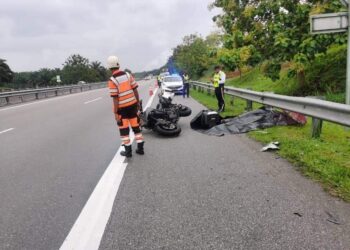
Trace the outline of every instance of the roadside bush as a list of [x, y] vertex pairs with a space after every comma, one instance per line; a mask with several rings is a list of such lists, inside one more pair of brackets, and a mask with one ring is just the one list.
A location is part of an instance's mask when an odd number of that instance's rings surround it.
[[305, 85], [301, 87], [298, 91], [305, 95], [317, 93], [321, 94], [332, 93], [345, 93], [346, 72], [347, 54], [347, 49], [346, 45], [336, 45], [327, 50], [326, 54], [318, 54], [315, 59], [305, 70]]

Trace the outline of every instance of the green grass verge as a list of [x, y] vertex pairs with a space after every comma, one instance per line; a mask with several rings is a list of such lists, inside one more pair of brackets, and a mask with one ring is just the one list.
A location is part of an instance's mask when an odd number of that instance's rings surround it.
[[[295, 93], [298, 86], [297, 80], [295, 78], [291, 78], [287, 77], [287, 70], [282, 70], [281, 75], [281, 79], [274, 82], [269, 78], [268, 78], [263, 75], [258, 67], [257, 67], [244, 74], [240, 77], [231, 78], [226, 80], [226, 86], [232, 86], [240, 88], [248, 88], [256, 91], [265, 92], [273, 92], [277, 94], [288, 95], [293, 95], [290, 93]], [[345, 103], [345, 93], [327, 93], [322, 95], [326, 96], [326, 100], [341, 103]], [[210, 78], [210, 74], [213, 70], [209, 70], [205, 72], [205, 75], [199, 80], [201, 81], [208, 82]], [[315, 97], [321, 94], [315, 93]]]
[[[290, 126], [285, 126], [270, 128], [265, 130], [266, 133], [250, 132], [248, 136], [263, 143], [268, 143], [272, 141], [279, 141], [281, 144], [281, 150], [276, 153], [294, 164], [304, 175], [319, 182], [328, 192], [345, 200], [350, 202], [350, 132], [346, 130], [341, 126], [325, 122], [323, 127], [322, 134], [320, 139], [311, 139], [311, 121], [309, 120], [307, 125], [302, 127]], [[227, 105], [226, 110], [222, 115], [227, 116], [237, 115], [244, 112], [246, 102], [238, 98], [235, 98], [234, 107], [230, 104], [230, 97], [225, 97]], [[206, 93], [201, 93], [197, 91], [192, 91], [191, 96], [210, 109], [217, 110], [217, 103], [215, 97]], [[259, 104], [254, 104], [254, 108], [259, 107]]]

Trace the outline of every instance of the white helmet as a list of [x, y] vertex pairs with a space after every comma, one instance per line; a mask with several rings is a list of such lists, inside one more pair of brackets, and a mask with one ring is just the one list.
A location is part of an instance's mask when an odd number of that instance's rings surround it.
[[120, 66], [119, 64], [119, 60], [117, 56], [109, 56], [107, 60], [107, 67], [110, 69], [115, 68], [119, 68]]

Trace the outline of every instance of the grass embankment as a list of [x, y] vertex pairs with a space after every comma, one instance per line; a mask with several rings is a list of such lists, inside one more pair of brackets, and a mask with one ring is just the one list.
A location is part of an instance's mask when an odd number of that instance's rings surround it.
[[[259, 68], [255, 68], [240, 77], [231, 78], [226, 80], [226, 86], [232, 86], [240, 88], [246, 88], [262, 92], [273, 92], [277, 94], [288, 95], [295, 92], [298, 86], [296, 79], [287, 77], [287, 70], [282, 70], [281, 75], [281, 79], [275, 82], [268, 78], [262, 75]], [[341, 103], [345, 103], [345, 93], [330, 93], [322, 94], [316, 93], [313, 95], [318, 96], [322, 95], [325, 96], [326, 100]], [[212, 70], [208, 70], [200, 80], [208, 83], [212, 73]]]
[[[320, 139], [311, 139], [311, 120], [309, 119], [308, 124], [302, 127], [294, 126], [277, 127], [266, 129], [266, 133], [252, 132], [248, 133], [248, 136], [263, 143], [268, 143], [272, 141], [279, 141], [281, 144], [281, 150], [276, 153], [292, 163], [306, 176], [321, 183], [325, 190], [334, 195], [342, 198], [347, 201], [350, 201], [350, 132], [346, 130], [341, 126], [325, 122], [323, 126], [322, 134]], [[228, 85], [233, 85], [237, 87], [252, 88], [253, 90], [266, 91], [272, 91], [276, 92], [276, 84], [260, 75], [260, 77], [258, 72], [253, 72], [242, 77], [242, 79], [237, 78], [228, 80]], [[237, 115], [243, 113], [246, 102], [238, 98], [234, 98], [234, 107], [230, 102], [230, 97], [226, 96], [226, 101], [227, 105], [226, 110], [222, 115], [227, 116]], [[191, 96], [207, 107], [214, 110], [217, 109], [217, 102], [214, 96], [196, 91], [192, 91]], [[260, 104], [254, 104], [254, 108], [260, 107]]]

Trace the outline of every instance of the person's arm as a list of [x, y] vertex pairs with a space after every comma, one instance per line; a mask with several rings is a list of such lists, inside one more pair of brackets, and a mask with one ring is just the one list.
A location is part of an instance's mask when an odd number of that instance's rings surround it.
[[220, 75], [220, 84], [224, 84], [226, 80], [226, 74], [223, 72], [221, 72]]
[[137, 100], [138, 110], [143, 111], [141, 110], [140, 109], [141, 107], [140, 103], [140, 99], [138, 89], [138, 84], [135, 80], [133, 76], [131, 76], [130, 80], [132, 89], [133, 89], [135, 97]]
[[140, 102], [139, 94], [137, 88], [133, 89], [134, 93], [135, 96], [138, 102]]
[[136, 87], [135, 89], [133, 89], [135, 97], [137, 100], [137, 102], [138, 110], [142, 112], [141, 107], [139, 93]]
[[116, 119], [118, 126], [121, 122], [121, 119], [118, 113], [118, 108], [119, 104], [118, 99], [117, 97], [112, 97], [113, 103], [113, 110], [115, 117], [115, 121]]
[[113, 108], [113, 112], [115, 116], [115, 118], [119, 125], [120, 122], [120, 119], [118, 115], [118, 105], [119, 107], [118, 98], [118, 94], [119, 92], [117, 87], [111, 80], [108, 82], [109, 92], [110, 90], [110, 95], [112, 98]]

